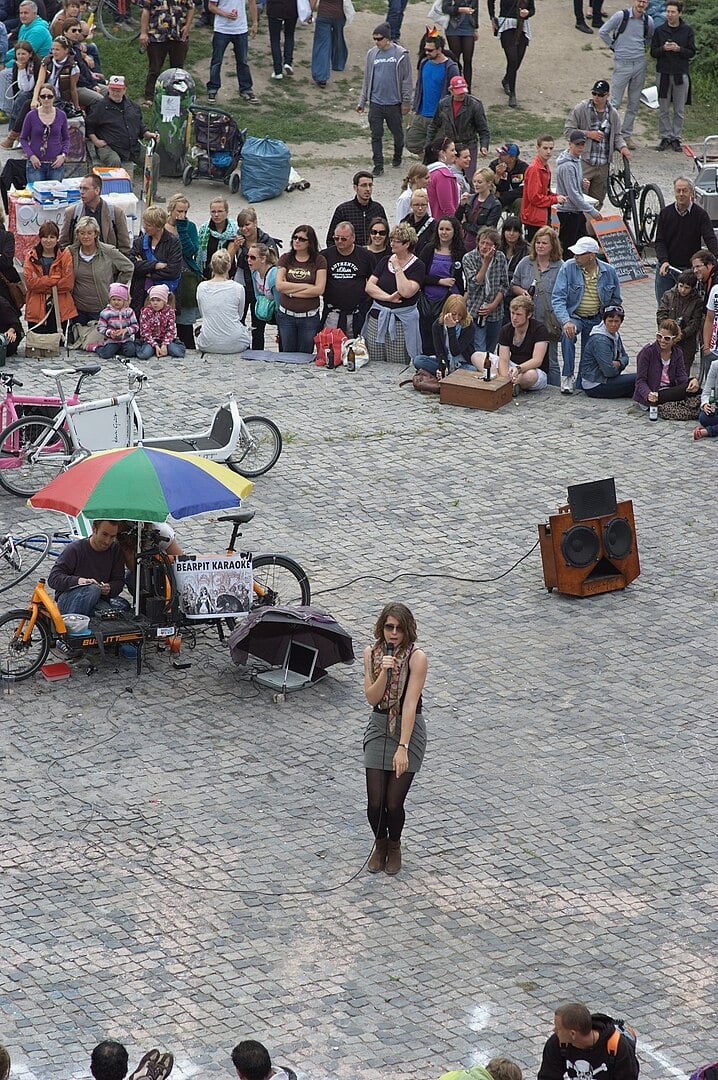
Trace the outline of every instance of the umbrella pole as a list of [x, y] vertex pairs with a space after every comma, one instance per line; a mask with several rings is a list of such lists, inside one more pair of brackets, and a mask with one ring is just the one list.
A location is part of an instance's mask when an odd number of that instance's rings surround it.
[[137, 533], [137, 544], [135, 568], [135, 586], [134, 613], [137, 618], [139, 616], [140, 596], [140, 559], [142, 531], [144, 526], [144, 522], [139, 522]]

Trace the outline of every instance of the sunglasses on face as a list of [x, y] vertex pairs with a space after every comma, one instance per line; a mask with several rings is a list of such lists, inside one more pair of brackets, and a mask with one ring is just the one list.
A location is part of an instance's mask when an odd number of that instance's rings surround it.
[[248, 261], [256, 261], [258, 260], [258, 256], [249, 254], [247, 257]]
[[399, 631], [401, 628], [399, 624], [389, 623], [384, 623], [384, 629], [388, 631]]
[[388, 235], [387, 230], [382, 230], [372, 229], [370, 231], [370, 235], [377, 236], [384, 236]]
[[308, 242], [308, 236], [296, 235], [292, 237], [293, 242], [294, 241], [299, 241]]
[[658, 333], [657, 336], [656, 334], [658, 340], [665, 341], [672, 341], [673, 339], [673, 335], [666, 335]]
[[374, 36], [373, 39], [375, 42], [379, 42], [385, 40], [385, 36]]
[[40, 94], [39, 96], [40, 100], [54, 100], [54, 95], [52, 94]]

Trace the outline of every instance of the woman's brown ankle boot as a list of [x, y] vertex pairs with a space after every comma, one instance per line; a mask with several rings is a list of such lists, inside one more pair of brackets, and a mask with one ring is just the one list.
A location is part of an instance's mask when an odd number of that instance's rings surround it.
[[393, 841], [389, 838], [388, 845], [386, 863], [384, 868], [386, 873], [390, 875], [394, 875], [398, 873], [401, 868], [401, 844], [400, 840]]
[[387, 851], [388, 839], [385, 837], [376, 839], [374, 849], [367, 865], [367, 872], [374, 873], [382, 872], [385, 868], [387, 856]]

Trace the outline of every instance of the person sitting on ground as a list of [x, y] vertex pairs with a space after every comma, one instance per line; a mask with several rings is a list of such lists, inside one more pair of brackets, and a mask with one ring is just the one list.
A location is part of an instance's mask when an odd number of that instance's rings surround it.
[[321, 252], [327, 264], [327, 280], [323, 299], [322, 328], [334, 329], [339, 327], [352, 339], [360, 334], [371, 302], [366, 292], [366, 284], [374, 269], [374, 263], [369, 252], [356, 244], [353, 226], [347, 222], [338, 222], [334, 232], [334, 244]]
[[432, 335], [433, 349], [432, 354], [419, 354], [413, 358], [413, 364], [416, 369], [426, 371], [440, 379], [445, 375], [458, 369], [483, 370], [485, 354], [475, 351], [473, 321], [469, 313], [463, 295], [450, 295], [444, 303], [439, 316], [432, 326]]
[[123, 1080], [128, 1071], [129, 1060], [127, 1051], [123, 1044], [113, 1040], [104, 1040], [95, 1046], [91, 1054], [90, 1067], [91, 1074], [95, 1080]]
[[9, 117], [7, 137], [0, 142], [0, 146], [6, 149], [14, 148], [19, 137], [26, 116], [30, 109], [34, 91], [42, 62], [29, 42], [19, 42], [15, 50], [15, 61], [12, 67], [12, 79], [8, 96], [12, 98], [12, 105]]
[[255, 1040], [245, 1040], [236, 1045], [232, 1052], [232, 1060], [239, 1080], [296, 1080], [296, 1073], [288, 1067], [272, 1066], [270, 1055], [264, 1045]]
[[708, 437], [713, 438], [718, 437], [718, 410], [716, 404], [718, 400], [718, 359], [714, 359], [711, 364], [701, 393], [701, 402], [699, 414], [699, 423], [693, 432], [693, 439], [697, 440]]
[[150, 288], [144, 305], [140, 314], [140, 342], [137, 346], [136, 353], [138, 359], [145, 360], [155, 357], [169, 357], [181, 358], [185, 356], [186, 349], [183, 343], [177, 339], [177, 331], [174, 307], [174, 297], [170, 300], [171, 295], [167, 285], [159, 284]]
[[[675, 320], [663, 319], [659, 326], [655, 342], [644, 346], [638, 354], [635, 391], [633, 397], [642, 409], [647, 411], [652, 404], [658, 404], [660, 417], [666, 419], [694, 419], [698, 412], [700, 387], [697, 380], [689, 377], [685, 369], [682, 350], [679, 346], [681, 332]], [[674, 415], [674, 409], [662, 409], [663, 405], [685, 402], [687, 398], [693, 398], [683, 410], [685, 415]]]
[[625, 316], [624, 308], [617, 306], [608, 306], [602, 313], [602, 322], [592, 328], [586, 346], [581, 355], [577, 384], [589, 397], [604, 399], [613, 398], [632, 397], [635, 390], [636, 375], [623, 373], [629, 361], [619, 330]]
[[455, 1070], [442, 1074], [439, 1080], [523, 1080], [523, 1075], [520, 1065], [508, 1058], [495, 1057], [490, 1060], [485, 1067], [477, 1065], [465, 1070]]
[[538, 391], [547, 387], [548, 365], [548, 333], [545, 326], [534, 318], [534, 305], [531, 299], [524, 297], [515, 297], [510, 304], [510, 322], [501, 328], [498, 347], [499, 361], [499, 376], [510, 378], [515, 388], [527, 391]]
[[676, 285], [664, 293], [659, 304], [657, 315], [658, 325], [664, 319], [674, 319], [680, 328], [682, 334], [681, 345], [686, 371], [689, 376], [697, 348], [697, 337], [703, 325], [704, 319], [704, 302], [696, 287], [698, 277], [691, 271], [684, 271], [678, 276]]
[[126, 284], [116, 282], [109, 286], [109, 305], [102, 310], [98, 323], [98, 332], [104, 336], [104, 344], [98, 346], [93, 350], [104, 359], [109, 359], [119, 355], [129, 358], [136, 357], [136, 339], [139, 335], [139, 326], [136, 314], [129, 304], [129, 290]]
[[544, 1046], [542, 1061], [538, 1074], [538, 1080], [562, 1080], [567, 1075], [581, 1075], [596, 1076], [604, 1072], [614, 1080], [637, 1080], [639, 1068], [635, 1053], [624, 1036], [619, 1035], [617, 1047], [611, 1049], [607, 1044], [617, 1028], [607, 1017], [593, 1017], [586, 1005], [581, 1003], [567, 1003], [556, 1010], [554, 1021], [554, 1032]]
[[118, 521], [99, 519], [92, 522], [92, 531], [89, 538], [77, 540], [65, 546], [64, 550], [55, 562], [48, 577], [48, 586], [55, 590], [55, 600], [61, 614], [74, 613], [91, 616], [99, 609], [114, 607], [129, 611], [129, 604], [119, 596], [124, 588], [125, 565], [121, 549], [116, 542]]
[[234, 354], [249, 348], [251, 341], [250, 333], [242, 320], [246, 306], [244, 286], [237, 281], [229, 279], [232, 257], [228, 249], [221, 249], [213, 253], [211, 260], [211, 280], [201, 282], [197, 289], [197, 300], [202, 326], [196, 337], [197, 347], [203, 352]]

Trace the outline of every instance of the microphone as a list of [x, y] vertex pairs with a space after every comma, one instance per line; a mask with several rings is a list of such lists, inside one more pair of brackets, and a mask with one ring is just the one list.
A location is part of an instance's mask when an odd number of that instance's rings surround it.
[[[394, 651], [394, 645], [391, 643], [387, 643], [386, 648], [386, 654], [393, 657]], [[390, 681], [393, 673], [393, 668], [391, 669], [387, 669], [387, 677]]]

